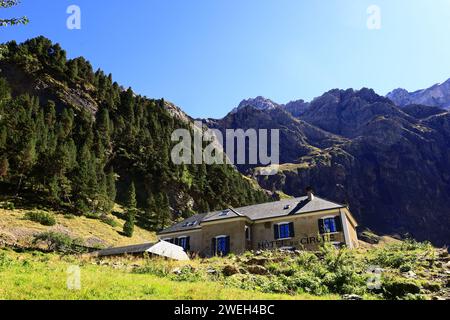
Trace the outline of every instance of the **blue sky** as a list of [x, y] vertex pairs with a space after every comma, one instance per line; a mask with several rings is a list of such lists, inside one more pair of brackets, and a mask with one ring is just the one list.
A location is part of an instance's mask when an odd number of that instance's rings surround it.
[[[137, 93], [156, 98], [162, 97], [175, 103], [194, 117], [222, 117], [243, 99], [262, 95], [280, 103], [298, 99], [310, 100], [333, 88], [352, 88], [371, 87], [382, 95], [397, 87], [416, 90], [450, 78], [450, 0], [329, 0], [325, 1], [307, 0], [137, 0], [133, 1], [81, 0], [23, 0], [19, 7], [0, 11], [0, 17], [27, 15], [32, 22], [27, 26], [0, 28], [0, 41], [16, 40], [20, 42], [31, 37], [43, 35], [60, 44], [67, 50], [69, 57], [86, 56], [93, 65], [113, 74], [116, 81], [125, 86], [131, 86]], [[81, 30], [66, 29], [67, 7], [74, 4], [81, 8]], [[381, 30], [368, 30], [366, 23], [368, 16], [366, 10], [373, 3], [381, 8]]]

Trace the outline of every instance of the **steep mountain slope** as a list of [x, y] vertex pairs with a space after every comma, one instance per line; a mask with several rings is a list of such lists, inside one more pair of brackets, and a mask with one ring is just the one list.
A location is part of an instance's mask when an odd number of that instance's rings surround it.
[[171, 134], [176, 129], [201, 130], [193, 127], [191, 118], [174, 105], [162, 100], [153, 100], [135, 94], [131, 89], [125, 90], [101, 70], [94, 72], [89, 62], [82, 58], [67, 60], [65, 51], [58, 45], [40, 36], [20, 44], [10, 42], [0, 46], [0, 172], [1, 192], [22, 193], [26, 188], [43, 196], [56, 207], [65, 207], [80, 213], [95, 216], [109, 212], [116, 197], [122, 203], [126, 201], [128, 192], [132, 183], [136, 185], [138, 204], [143, 213], [139, 218], [148, 229], [162, 227], [181, 214], [185, 216], [197, 211], [206, 211], [227, 206], [237, 206], [269, 200], [265, 193], [231, 166], [215, 165], [176, 165], [170, 160], [172, 147]]
[[430, 106], [434, 106], [446, 109], [450, 109], [450, 78], [448, 80], [440, 84], [436, 84], [428, 88], [420, 90], [413, 92], [408, 92], [407, 90], [400, 88], [393, 91], [387, 94], [387, 98], [391, 100], [396, 104], [400, 106], [405, 106], [411, 104], [418, 104]]
[[[316, 152], [320, 149], [330, 147], [336, 144], [343, 143], [346, 139], [320, 129], [294, 117], [282, 108], [278, 107], [262, 110], [249, 105], [240, 109], [236, 112], [231, 112], [224, 118], [220, 120], [213, 120], [209, 119], [207, 123], [210, 128], [218, 129], [223, 133], [225, 145], [227, 141], [225, 131], [227, 129], [241, 129], [245, 130], [252, 129], [258, 130], [263, 129], [271, 130], [272, 129], [280, 129], [280, 163], [292, 162], [302, 157]], [[243, 172], [250, 168], [255, 167], [255, 165], [247, 165], [237, 164], [237, 167]], [[248, 143], [246, 146], [246, 154], [248, 154]], [[237, 150], [234, 150], [235, 160]]]
[[[422, 240], [430, 240], [437, 244], [450, 244], [449, 230], [450, 226], [450, 115], [445, 110], [423, 106], [411, 106], [401, 109], [389, 100], [368, 89], [350, 90], [332, 90], [315, 99], [301, 115], [295, 118], [280, 107], [264, 111], [248, 108], [228, 115], [223, 119], [215, 121], [214, 125], [222, 130], [229, 128], [277, 128], [281, 129], [280, 138], [281, 168], [276, 176], [258, 176], [259, 183], [266, 189], [278, 189], [289, 195], [300, 196], [306, 187], [311, 185], [324, 197], [348, 203], [361, 224], [382, 233], [408, 233]], [[241, 171], [250, 167], [239, 167]]]

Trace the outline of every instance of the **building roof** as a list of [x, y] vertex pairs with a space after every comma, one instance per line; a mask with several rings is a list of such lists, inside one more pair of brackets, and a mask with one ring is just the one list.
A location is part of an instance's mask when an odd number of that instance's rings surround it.
[[97, 251], [98, 256], [108, 256], [115, 255], [132, 254], [143, 253], [145, 252], [152, 247], [156, 243], [147, 243], [143, 244], [133, 245], [128, 246], [109, 248]]
[[345, 205], [337, 203], [314, 196], [314, 198], [311, 202], [305, 195], [305, 197], [286, 199], [279, 201], [260, 204], [237, 208], [231, 208], [215, 212], [199, 214], [189, 218], [162, 231], [158, 234], [166, 234], [184, 231], [192, 231], [197, 229], [201, 229], [201, 224], [209, 222], [216, 221], [239, 217], [245, 217], [253, 221], [257, 220], [287, 216], [292, 215], [303, 214], [320, 211], [347, 207]]

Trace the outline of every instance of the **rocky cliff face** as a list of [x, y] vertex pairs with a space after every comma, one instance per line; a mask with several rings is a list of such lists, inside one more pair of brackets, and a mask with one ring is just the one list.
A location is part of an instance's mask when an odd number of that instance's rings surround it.
[[[421, 240], [430, 240], [439, 245], [450, 243], [449, 229], [450, 225], [450, 113], [438, 108], [417, 105], [399, 108], [390, 100], [369, 89], [355, 90], [331, 90], [312, 101], [300, 116], [295, 117], [280, 106], [263, 110], [247, 107], [230, 114], [221, 120], [211, 121], [211, 126], [224, 130], [228, 128], [280, 128], [280, 139], [281, 166], [277, 176], [258, 176], [259, 184], [269, 190], [277, 189], [295, 197], [303, 194], [306, 186], [313, 185], [319, 195], [338, 201], [347, 202], [361, 224], [381, 233], [394, 234], [410, 234]], [[249, 166], [239, 166], [240, 171], [256, 169]]]
[[430, 106], [434, 106], [446, 109], [450, 109], [450, 78], [448, 80], [440, 84], [436, 84], [429, 88], [412, 92], [408, 92], [407, 90], [399, 88], [389, 93], [387, 97], [399, 106], [405, 106], [411, 104], [418, 104]]

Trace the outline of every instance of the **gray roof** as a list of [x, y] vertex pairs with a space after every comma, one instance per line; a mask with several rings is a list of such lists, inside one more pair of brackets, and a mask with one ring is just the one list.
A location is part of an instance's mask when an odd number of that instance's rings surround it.
[[143, 253], [153, 246], [156, 243], [146, 243], [144, 244], [132, 245], [128, 246], [109, 248], [101, 250], [97, 252], [98, 256], [109, 256], [113, 255], [132, 254]]
[[316, 196], [310, 202], [306, 196], [305, 197], [286, 199], [280, 201], [254, 205], [237, 208], [231, 208], [224, 210], [195, 215], [158, 233], [163, 234], [199, 229], [201, 228], [201, 223], [222, 220], [239, 217], [246, 217], [253, 221], [256, 220], [294, 215], [341, 208], [345, 207], [344, 205], [320, 198]]

